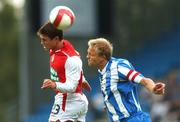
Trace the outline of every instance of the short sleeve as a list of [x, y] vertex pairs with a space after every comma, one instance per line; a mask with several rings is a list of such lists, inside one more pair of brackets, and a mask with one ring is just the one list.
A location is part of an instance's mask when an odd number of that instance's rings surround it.
[[130, 63], [126, 60], [126, 61], [120, 63], [119, 62], [117, 67], [118, 69], [118, 75], [120, 79], [124, 79], [122, 81], [126, 80], [131, 81], [138, 83], [140, 83], [141, 80], [144, 76], [135, 70], [134, 69]]

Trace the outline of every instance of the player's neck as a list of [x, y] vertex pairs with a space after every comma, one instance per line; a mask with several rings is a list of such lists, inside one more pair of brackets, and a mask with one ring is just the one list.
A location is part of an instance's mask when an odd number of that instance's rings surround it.
[[58, 41], [55, 48], [52, 50], [54, 51], [58, 50], [64, 47], [64, 45], [63, 41]]
[[98, 69], [102, 71], [106, 65], [108, 61], [106, 60], [102, 60], [100, 64], [99, 65]]

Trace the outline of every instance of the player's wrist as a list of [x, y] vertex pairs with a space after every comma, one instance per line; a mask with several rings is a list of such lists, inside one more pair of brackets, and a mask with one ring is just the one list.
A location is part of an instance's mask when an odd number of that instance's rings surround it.
[[59, 89], [60, 83], [58, 82], [54, 82], [55, 84], [55, 89]]

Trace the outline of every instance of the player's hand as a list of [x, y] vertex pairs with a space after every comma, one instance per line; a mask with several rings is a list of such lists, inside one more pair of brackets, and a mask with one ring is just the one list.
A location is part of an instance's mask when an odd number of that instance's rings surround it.
[[82, 84], [82, 88], [83, 88], [90, 92], [92, 88], [91, 87], [90, 85], [87, 81], [83, 81]]
[[153, 89], [153, 93], [157, 94], [161, 95], [159, 94], [164, 94], [165, 88], [165, 84], [163, 83], [156, 83]]
[[44, 79], [43, 83], [41, 87], [43, 89], [49, 88], [54, 89], [56, 88], [56, 83], [53, 81], [49, 79]]

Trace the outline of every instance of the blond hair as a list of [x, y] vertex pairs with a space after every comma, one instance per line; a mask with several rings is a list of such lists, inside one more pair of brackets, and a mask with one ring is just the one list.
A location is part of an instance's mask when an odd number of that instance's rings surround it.
[[104, 38], [98, 38], [94, 39], [90, 39], [88, 43], [88, 45], [90, 48], [94, 48], [96, 52], [97, 52], [99, 56], [103, 56], [108, 60], [110, 60], [111, 57], [113, 52], [113, 46], [110, 42], [110, 41]]

